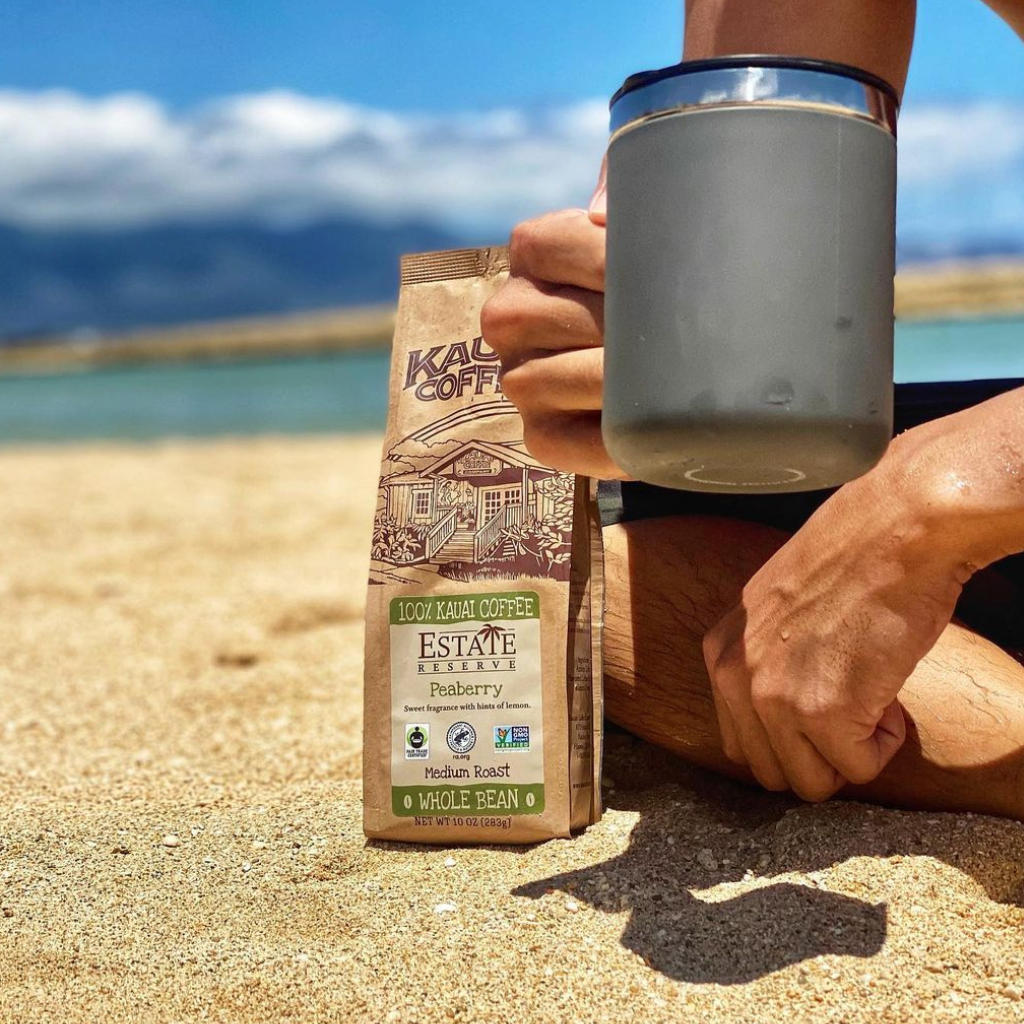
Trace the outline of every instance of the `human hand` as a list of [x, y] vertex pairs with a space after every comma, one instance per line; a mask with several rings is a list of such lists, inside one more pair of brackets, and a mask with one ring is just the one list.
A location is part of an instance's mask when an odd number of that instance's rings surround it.
[[749, 768], [761, 784], [771, 790], [791, 789], [805, 800], [825, 800], [847, 783], [867, 784], [880, 773], [905, 741], [906, 726], [897, 695], [920, 659], [928, 652], [951, 619], [960, 591], [974, 567], [957, 559], [924, 507], [909, 497], [913, 492], [895, 446], [874, 471], [840, 489], [748, 582], [738, 603], [706, 634], [703, 651], [711, 680], [725, 755]]
[[510, 242], [511, 273], [508, 280], [482, 309], [481, 327], [484, 340], [497, 352], [501, 360], [503, 393], [516, 405], [523, 419], [525, 444], [534, 457], [554, 469], [608, 479], [625, 476], [609, 457], [600, 435], [603, 382], [603, 322], [606, 205], [603, 168], [589, 210], [571, 209], [549, 214], [516, 226]]

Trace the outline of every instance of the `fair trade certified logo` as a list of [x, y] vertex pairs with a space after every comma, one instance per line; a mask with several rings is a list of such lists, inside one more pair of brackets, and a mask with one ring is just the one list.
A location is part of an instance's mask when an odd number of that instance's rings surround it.
[[446, 741], [449, 748], [454, 754], [465, 754], [472, 750], [476, 743], [476, 732], [470, 724], [465, 722], [457, 722], [451, 726], [447, 732]]
[[530, 751], [530, 726], [523, 726], [494, 726], [493, 731], [494, 749], [501, 752], [516, 751]]
[[430, 728], [428, 724], [408, 724], [405, 728], [405, 760], [429, 759], [429, 738]]

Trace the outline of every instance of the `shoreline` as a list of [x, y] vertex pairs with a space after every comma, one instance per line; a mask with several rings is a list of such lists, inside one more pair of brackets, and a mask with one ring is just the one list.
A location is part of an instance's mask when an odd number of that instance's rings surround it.
[[[302, 314], [248, 318], [91, 336], [55, 336], [28, 343], [14, 343], [0, 348], [0, 375], [12, 376], [71, 372], [113, 366], [146, 365], [156, 363], [239, 362], [389, 348], [397, 313], [392, 305], [374, 306], [317, 311]], [[1024, 261], [993, 260], [912, 265], [896, 275], [895, 310], [897, 320], [910, 321], [1014, 317], [1024, 314]]]

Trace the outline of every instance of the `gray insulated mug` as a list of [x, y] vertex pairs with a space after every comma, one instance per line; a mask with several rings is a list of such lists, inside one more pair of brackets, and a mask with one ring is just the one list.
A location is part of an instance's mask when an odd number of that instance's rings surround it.
[[893, 302], [897, 93], [887, 83], [855, 68], [804, 59], [751, 56], [693, 62], [630, 77], [611, 101], [612, 136], [609, 149], [603, 434], [607, 448], [620, 467], [636, 478], [665, 487], [714, 492], [784, 492], [837, 486], [869, 470], [885, 452], [893, 430]]

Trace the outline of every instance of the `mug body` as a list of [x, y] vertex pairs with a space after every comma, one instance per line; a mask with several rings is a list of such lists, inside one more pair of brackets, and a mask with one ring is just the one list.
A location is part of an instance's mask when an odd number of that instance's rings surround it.
[[620, 467], [638, 479], [663, 486], [717, 492], [778, 492], [835, 487], [869, 470], [884, 453], [892, 433], [893, 295], [895, 240], [896, 96], [888, 86], [853, 68], [794, 59], [747, 57], [687, 64], [629, 80], [612, 102], [613, 136], [609, 147], [603, 434], [610, 453]]

